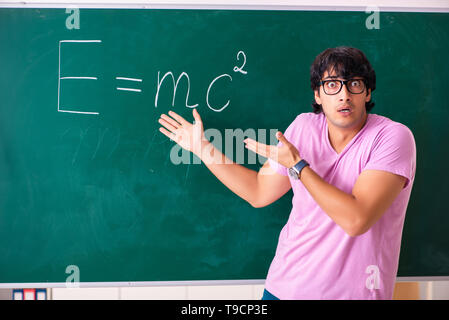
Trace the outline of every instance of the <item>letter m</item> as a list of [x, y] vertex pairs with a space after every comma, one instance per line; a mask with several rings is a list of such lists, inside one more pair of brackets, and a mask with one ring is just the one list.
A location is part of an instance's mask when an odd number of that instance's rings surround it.
[[168, 72], [164, 74], [164, 75], [161, 80], [160, 77], [160, 71], [158, 71], [158, 79], [157, 90], [155, 98], [155, 107], [157, 107], [158, 102], [159, 92], [163, 82], [167, 76], [171, 76], [173, 84], [173, 93], [172, 106], [174, 106], [177, 88], [178, 85], [183, 76], [185, 76], [187, 80], [187, 91], [185, 103], [186, 103], [186, 107], [193, 108], [197, 107], [198, 105], [199, 104], [192, 105], [188, 105], [188, 101], [190, 88], [190, 80], [188, 74], [184, 72], [182, 72], [175, 82], [175, 78], [172, 72]]

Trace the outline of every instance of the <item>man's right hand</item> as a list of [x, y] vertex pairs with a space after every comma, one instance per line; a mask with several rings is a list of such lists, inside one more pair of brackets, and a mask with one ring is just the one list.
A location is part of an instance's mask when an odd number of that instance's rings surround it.
[[172, 111], [168, 111], [168, 115], [162, 114], [158, 121], [164, 128], [159, 128], [159, 131], [178, 144], [184, 149], [193, 153], [201, 159], [201, 150], [208, 141], [205, 137], [204, 130], [201, 118], [196, 108], [192, 111], [194, 119], [193, 124], [187, 121], [179, 115]]

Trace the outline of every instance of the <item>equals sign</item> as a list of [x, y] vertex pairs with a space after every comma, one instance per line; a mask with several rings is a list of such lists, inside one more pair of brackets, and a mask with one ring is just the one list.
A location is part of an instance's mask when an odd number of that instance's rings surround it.
[[[135, 82], [142, 82], [142, 79], [131, 78], [121, 77], [116, 77], [117, 80], [123, 80]], [[116, 88], [117, 90], [128, 91], [141, 92], [141, 89], [128, 88], [122, 87], [118, 87]]]

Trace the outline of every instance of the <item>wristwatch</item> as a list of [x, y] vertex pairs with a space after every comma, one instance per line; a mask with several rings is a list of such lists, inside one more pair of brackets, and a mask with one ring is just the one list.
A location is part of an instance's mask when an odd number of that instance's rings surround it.
[[306, 160], [302, 159], [302, 160], [292, 167], [288, 169], [288, 173], [290, 177], [291, 177], [295, 180], [299, 180], [300, 178], [301, 173], [302, 169], [306, 166], [309, 166], [309, 164]]

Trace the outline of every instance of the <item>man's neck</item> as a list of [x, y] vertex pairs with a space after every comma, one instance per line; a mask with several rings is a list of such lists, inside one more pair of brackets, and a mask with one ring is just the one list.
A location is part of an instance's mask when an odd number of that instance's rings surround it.
[[364, 126], [366, 123], [368, 115], [366, 114], [364, 121], [358, 126], [354, 128], [350, 128], [346, 129], [333, 126], [328, 120], [328, 135], [330, 143], [337, 153], [340, 153], [345, 147], [357, 134]]

